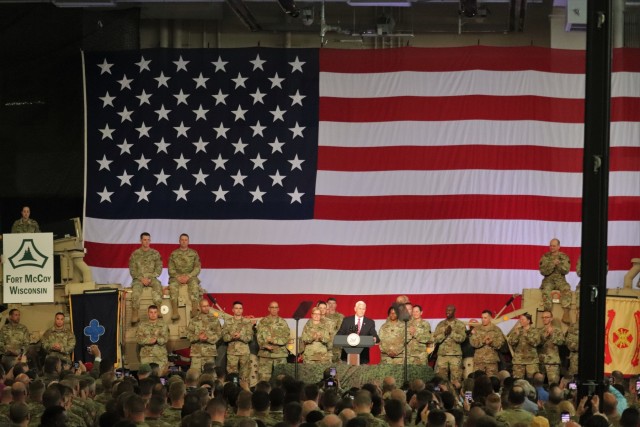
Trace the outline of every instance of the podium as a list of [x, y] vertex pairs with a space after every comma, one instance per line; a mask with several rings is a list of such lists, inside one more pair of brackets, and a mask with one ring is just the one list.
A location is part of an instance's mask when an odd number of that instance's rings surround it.
[[[341, 347], [347, 354], [347, 364], [356, 366], [360, 365], [360, 355], [363, 349], [371, 347], [375, 345], [374, 336], [360, 336], [356, 334], [349, 334], [351, 335], [336, 335], [333, 342], [333, 346]], [[349, 343], [349, 336], [354, 335], [359, 338], [359, 342], [357, 344]]]

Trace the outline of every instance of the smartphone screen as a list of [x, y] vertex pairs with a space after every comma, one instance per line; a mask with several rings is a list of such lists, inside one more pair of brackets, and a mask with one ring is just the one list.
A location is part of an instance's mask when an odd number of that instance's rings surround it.
[[332, 377], [335, 377], [337, 372], [335, 367], [331, 367], [329, 371], [329, 375]]
[[574, 382], [570, 382], [568, 385], [568, 389], [571, 390], [577, 390], [577, 384]]
[[166, 385], [166, 379], [162, 377], [161, 376], [160, 381], [163, 386]]
[[470, 391], [466, 391], [465, 394], [465, 398], [467, 402], [471, 402], [472, 400], [472, 392]]
[[564, 423], [568, 423], [570, 420], [570, 416], [569, 412], [562, 412], [561, 415], [561, 422]]
[[640, 392], [640, 380], [636, 381], [636, 391], [639, 392]]

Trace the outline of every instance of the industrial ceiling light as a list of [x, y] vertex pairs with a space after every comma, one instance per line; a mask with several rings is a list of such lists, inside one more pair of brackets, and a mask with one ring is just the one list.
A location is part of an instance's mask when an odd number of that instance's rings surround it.
[[294, 18], [296, 18], [300, 15], [300, 11], [297, 7], [294, 0], [278, 0], [278, 2], [283, 11], [288, 15]]

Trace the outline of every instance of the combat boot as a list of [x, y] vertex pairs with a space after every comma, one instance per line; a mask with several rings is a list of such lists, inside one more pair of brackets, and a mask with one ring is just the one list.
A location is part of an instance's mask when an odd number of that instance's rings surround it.
[[134, 326], [138, 323], [139, 323], [139, 309], [132, 309], [131, 314], [131, 325]]
[[177, 301], [172, 299], [171, 301], [172, 309], [172, 314], [171, 319], [174, 321], [181, 319], [178, 311], [178, 303]]

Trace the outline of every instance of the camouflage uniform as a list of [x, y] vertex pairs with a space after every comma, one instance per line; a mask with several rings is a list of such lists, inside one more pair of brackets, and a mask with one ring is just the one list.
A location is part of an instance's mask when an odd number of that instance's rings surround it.
[[542, 341], [540, 330], [530, 325], [528, 332], [518, 326], [508, 333], [507, 340], [513, 351], [513, 378], [525, 378], [525, 372], [530, 379], [538, 371], [539, 359], [537, 347]]
[[[232, 373], [239, 372], [240, 377], [249, 381], [251, 374], [250, 349], [248, 343], [253, 339], [253, 325], [251, 321], [243, 318], [239, 319], [233, 317], [226, 319], [222, 332], [223, 340], [228, 343], [227, 354], [227, 372]], [[232, 338], [233, 333], [240, 333], [239, 338]]]
[[19, 323], [15, 324], [9, 322], [0, 329], [0, 353], [3, 354], [2, 359], [2, 363], [6, 366], [13, 366], [16, 362], [17, 356], [13, 356], [5, 353], [9, 350], [17, 354], [22, 351], [26, 353], [27, 350], [30, 343], [30, 334], [26, 326]]
[[25, 222], [22, 218], [17, 220], [13, 224], [11, 229], [11, 233], [39, 233], [40, 231], [38, 223], [34, 220], [29, 218]]
[[[335, 327], [333, 332], [332, 330], [331, 340], [332, 344], [337, 333], [341, 326], [344, 319], [344, 315], [340, 313], [336, 312], [332, 314], [326, 314], [325, 317], [333, 322]], [[337, 363], [340, 361], [342, 348], [338, 347], [332, 346], [332, 362]]]
[[145, 423], [150, 427], [172, 427], [172, 424], [170, 424], [163, 420], [159, 418], [153, 418], [145, 417]]
[[554, 265], [554, 258], [552, 252], [546, 252], [540, 260], [539, 267], [540, 272], [544, 277], [541, 286], [543, 303], [546, 311], [551, 311], [552, 307], [551, 290], [559, 290], [561, 293], [561, 306], [564, 308], [570, 308], [571, 302], [571, 288], [565, 277], [570, 272], [570, 260], [568, 256], [561, 252], [557, 252], [558, 265]]
[[[44, 333], [41, 340], [42, 347], [47, 354], [48, 355], [54, 355], [63, 358], [69, 358], [71, 353], [74, 351], [76, 343], [76, 339], [73, 333], [68, 329], [64, 327], [59, 329], [53, 326]], [[60, 350], [53, 350], [52, 348], [55, 343], [60, 345]]]
[[539, 351], [540, 363], [544, 366], [549, 384], [554, 383], [559, 383], [560, 377], [560, 358], [558, 348], [559, 345], [563, 345], [565, 341], [563, 333], [560, 328], [554, 326], [552, 332], [549, 336], [544, 335], [546, 334], [545, 328], [541, 330], [541, 345]]
[[[380, 364], [404, 364], [404, 337], [405, 333], [404, 322], [387, 320], [381, 327], [379, 331], [381, 359]], [[392, 357], [389, 352], [396, 354]]]
[[168, 424], [173, 426], [177, 426], [181, 425], [181, 408], [167, 407], [163, 412], [161, 418], [160, 416], [160, 420]]
[[426, 365], [428, 359], [427, 344], [431, 339], [431, 327], [429, 322], [422, 319], [411, 319], [408, 323], [408, 337], [409, 341], [407, 346], [408, 356], [408, 364], [421, 365]]
[[[332, 323], [322, 322], [314, 325], [313, 320], [309, 320], [305, 325], [302, 332], [301, 338], [305, 346], [304, 353], [303, 352], [304, 363], [331, 363], [332, 357], [332, 353], [329, 349], [328, 345], [331, 340], [332, 329], [330, 329], [333, 325]], [[315, 336], [317, 334], [320, 336], [317, 340]]]
[[29, 426], [39, 426], [40, 424], [41, 417], [45, 409], [44, 405], [40, 402], [27, 401], [27, 405], [29, 409], [30, 418], [29, 422]]
[[[481, 324], [474, 327], [473, 331], [470, 335], [469, 341], [471, 345], [475, 350], [473, 359], [474, 363], [474, 370], [482, 370], [489, 376], [493, 376], [497, 374], [498, 370], [499, 356], [498, 352], [505, 343], [505, 338], [503, 333], [499, 327], [492, 323], [486, 326]], [[487, 344], [484, 342], [489, 338], [491, 342]]]
[[[280, 317], [268, 316], [261, 319], [257, 326], [257, 341], [259, 346], [258, 357], [258, 372], [259, 380], [270, 381], [274, 366], [284, 364], [288, 355], [287, 345], [290, 339], [290, 329], [285, 320]], [[271, 345], [272, 349], [266, 347]]]
[[132, 295], [131, 308], [137, 310], [140, 306], [140, 298], [143, 290], [143, 286], [140, 280], [142, 277], [151, 279], [150, 287], [152, 288], [152, 296], [153, 304], [160, 307], [162, 303], [162, 286], [158, 278], [162, 272], [162, 260], [160, 254], [157, 250], [150, 248], [145, 252], [142, 248], [138, 248], [131, 255], [129, 261], [129, 268], [131, 276], [133, 279], [131, 286], [132, 290]]
[[389, 427], [389, 425], [385, 420], [378, 418], [374, 417], [371, 413], [358, 413], [355, 418], [362, 419], [366, 423], [366, 427]]
[[[169, 335], [169, 330], [167, 324], [162, 321], [158, 320], [154, 322], [149, 321], [140, 325], [137, 330], [136, 337], [137, 343], [141, 346], [140, 351], [140, 361], [142, 364], [157, 363], [160, 367], [160, 372], [168, 361], [166, 345]], [[154, 338], [158, 341], [151, 343]]]
[[579, 322], [577, 321], [571, 325], [568, 330], [565, 337], [565, 343], [570, 352], [569, 359], [569, 367], [567, 373], [571, 375], [576, 375], [578, 372], [578, 361], [579, 339]]
[[170, 254], [168, 267], [169, 275], [169, 287], [171, 299], [177, 301], [179, 293], [179, 283], [176, 277], [184, 274], [188, 275], [189, 279], [187, 283], [189, 296], [193, 306], [198, 307], [199, 303], [202, 298], [203, 293], [198, 276], [201, 269], [201, 264], [198, 252], [190, 248], [183, 250], [179, 247]]
[[70, 409], [65, 411], [66, 416], [65, 425], [67, 427], [88, 427], [84, 419], [78, 413], [77, 407], [72, 405]]
[[[191, 367], [199, 371], [205, 362], [214, 362], [217, 355], [216, 343], [222, 337], [222, 328], [219, 320], [209, 314], [201, 313], [190, 321], [187, 331], [187, 336], [191, 343], [190, 355], [191, 359]], [[206, 341], [200, 341], [199, 334], [203, 331], [207, 338]]]
[[[462, 354], [461, 343], [465, 341], [466, 337], [466, 327], [464, 323], [457, 319], [445, 319], [438, 324], [433, 335], [434, 342], [439, 345], [436, 366], [436, 370], [438, 375], [445, 379], [456, 380], [461, 381], [463, 376], [462, 365]], [[445, 335], [446, 326], [451, 326], [451, 334]]]

